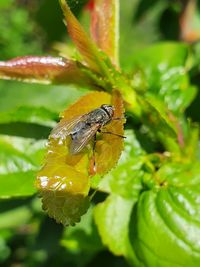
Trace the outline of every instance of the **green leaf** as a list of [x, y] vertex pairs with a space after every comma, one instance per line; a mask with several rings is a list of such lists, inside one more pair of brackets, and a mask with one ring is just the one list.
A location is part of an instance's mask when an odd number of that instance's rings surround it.
[[[164, 42], [162, 43], [153, 45], [146, 49], [136, 54], [134, 60], [134, 64], [139, 64], [146, 65], [146, 67], [149, 72], [154, 71], [157, 69], [157, 71], [164, 72], [165, 69], [170, 69], [168, 68], [176, 67], [185, 66], [189, 51], [188, 49], [189, 49], [188, 45], [183, 43], [184, 44], [173, 42]], [[145, 64], [147, 59], [149, 64]]]
[[21, 83], [14, 81], [0, 81], [0, 111], [9, 111], [9, 112], [22, 106], [30, 107], [30, 109], [35, 107], [40, 108], [45, 108], [49, 110], [49, 112], [54, 112], [58, 113], [76, 100], [81, 96], [88, 91], [78, 90], [72, 86], [63, 86], [47, 85], [49, 86], [43, 85], [32, 84], [26, 85], [28, 84]]
[[176, 118], [173, 114], [164, 104], [162, 100], [160, 100], [153, 95], [149, 96], [144, 99], [140, 99], [142, 100], [141, 102], [143, 105], [144, 114], [143, 115], [143, 122], [152, 130], [159, 136], [159, 133], [166, 135], [168, 135], [173, 138], [176, 138], [178, 133], [177, 123], [177, 119]]
[[[11, 209], [3, 212], [1, 211], [0, 229], [11, 228], [19, 227], [22, 225], [26, 224], [30, 219], [32, 215], [31, 211], [27, 206], [23, 205], [20, 206], [22, 207], [14, 207]], [[3, 203], [1, 200], [1, 207]]]
[[95, 207], [91, 206], [86, 214], [82, 216], [80, 223], [75, 226], [77, 227], [72, 227], [70, 226], [66, 228], [65, 229], [63, 236], [61, 240], [61, 245], [65, 247], [67, 251], [72, 253], [73, 255], [76, 254], [76, 256], [74, 259], [75, 264], [76, 262], [76, 266], [84, 266], [99, 252], [100, 252], [105, 249], [102, 244], [97, 228], [94, 222], [93, 214], [94, 208]]
[[134, 202], [133, 200], [128, 200], [116, 195], [111, 195], [102, 203], [98, 204], [95, 208], [95, 221], [97, 225], [103, 244], [107, 246], [115, 255], [122, 255], [127, 256], [129, 252], [128, 253], [129, 248], [128, 229], [129, 221], [131, 212]]
[[36, 194], [36, 190], [34, 187], [34, 182], [36, 174], [36, 172], [32, 171], [18, 171], [18, 172], [6, 174], [0, 174], [0, 183], [1, 187], [0, 192], [0, 198], [3, 199], [14, 197], [21, 197], [33, 195], [35, 192]]
[[136, 267], [145, 266], [154, 267], [155, 265], [165, 267], [171, 266], [172, 267], [188, 267], [186, 266], [195, 267], [200, 265], [200, 244], [199, 242], [200, 228], [199, 195], [200, 191], [200, 164], [186, 164], [179, 163], [175, 164], [168, 164], [164, 167], [155, 175], [155, 179], [160, 185], [149, 191], [144, 191], [140, 196], [132, 214], [131, 220], [129, 225], [130, 229], [130, 240], [134, 251], [137, 257], [144, 265], [137, 264], [137, 261], [133, 261]]
[[0, 124], [15, 122], [20, 122], [33, 123], [46, 126], [54, 127], [56, 123], [57, 115], [56, 113], [52, 112], [47, 109], [43, 107], [38, 107], [40, 108], [34, 107], [30, 107], [22, 106], [24, 107], [20, 107], [15, 110], [8, 112], [0, 112]]
[[44, 142], [39, 141], [38, 147], [34, 141], [35, 140], [14, 137], [0, 136], [0, 198], [20, 197], [32, 195], [36, 192], [36, 188], [34, 186], [34, 181], [36, 176], [36, 172], [39, 168], [43, 154], [43, 150]]
[[135, 55], [134, 62], [134, 66], [143, 70], [146, 76], [148, 87], [147, 94], [151, 94], [155, 95], [165, 102], [169, 109], [177, 113], [182, 113], [191, 102], [194, 98], [196, 94], [196, 88], [190, 85], [188, 76], [187, 71], [187, 61], [189, 53], [188, 47], [186, 44], [174, 43], [160, 43], [152, 46], [140, 52]]
[[112, 170], [105, 176], [103, 178], [95, 176], [91, 181], [93, 187], [101, 191], [118, 194], [126, 198], [137, 198], [138, 195], [141, 189], [142, 178], [145, 173], [142, 168], [145, 163], [145, 151], [141, 147], [132, 130], [126, 130], [125, 133], [126, 138], [125, 141], [125, 147], [120, 159], [116, 167]]
[[192, 163], [184, 162], [168, 162], [164, 164], [162, 164], [161, 168], [157, 171], [156, 175], [160, 182], [166, 182], [170, 185], [177, 186], [177, 187], [184, 186], [195, 186], [195, 185], [199, 186], [200, 182], [200, 163], [191, 158], [193, 161]]
[[[118, 166], [111, 173], [106, 176], [107, 182], [105, 189], [112, 193], [103, 203], [97, 205], [95, 212], [95, 218], [103, 243], [115, 254], [120, 255], [124, 255], [133, 266], [139, 267], [144, 266], [153, 267], [157, 264], [163, 267], [171, 266], [175, 267], [182, 266], [198, 266], [200, 258], [200, 250], [198, 239], [200, 228], [200, 214], [198, 206], [198, 195], [200, 191], [200, 163], [182, 163], [178, 162], [174, 163], [169, 162], [162, 164], [160, 169], [152, 176], [154, 168], [151, 169], [151, 163], [155, 163], [156, 155], [147, 156], [133, 137], [130, 130], [127, 138], [124, 152]], [[121, 203], [132, 203], [129, 213], [126, 215], [126, 205]], [[131, 248], [126, 238], [127, 232], [131, 243]], [[160, 245], [160, 240], [164, 240], [164, 244]], [[132, 216], [128, 224], [129, 216]], [[181, 258], [177, 261], [177, 255]]]
[[93, 216], [94, 206], [91, 205], [88, 211], [85, 215], [83, 215], [81, 220], [79, 224], [78, 223], [76, 227], [70, 226], [65, 230], [64, 235], [61, 241], [62, 245], [66, 247], [67, 249], [75, 252], [76, 251], [83, 251], [87, 252], [91, 254], [95, 254], [98, 251], [103, 249], [103, 248], [94, 220]]

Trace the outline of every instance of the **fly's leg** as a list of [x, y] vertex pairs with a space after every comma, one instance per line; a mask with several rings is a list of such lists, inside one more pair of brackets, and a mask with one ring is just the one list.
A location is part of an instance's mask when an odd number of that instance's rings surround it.
[[[97, 138], [97, 134], [95, 134], [94, 137], [92, 150], [93, 154], [92, 159], [92, 170], [90, 172], [91, 175], [95, 175], [97, 170], [95, 155], [95, 151]], [[126, 138], [125, 136], [121, 135], [108, 131], [101, 131], [99, 128], [97, 132], [105, 134], [110, 134], [116, 136], [120, 138]]]
[[95, 133], [94, 137], [92, 151], [93, 154], [92, 159], [92, 163], [93, 161], [92, 166], [93, 164], [92, 169], [93, 174], [96, 174], [97, 169], [96, 168], [95, 152], [95, 150], [97, 137]]
[[116, 120], [122, 120], [127, 118], [125, 117], [116, 117], [111, 119], [113, 120], [111, 121]]
[[[108, 131], [104, 131], [98, 130], [100, 132], [105, 134], [109, 134], [117, 136], [121, 138], [127, 138], [125, 136], [121, 135]], [[126, 118], [126, 116], [122, 117], [116, 117], [111, 119], [111, 121], [125, 120]]]
[[96, 133], [94, 136], [93, 148], [93, 152], [94, 164], [94, 165], [96, 169], [95, 155], [96, 139], [97, 141]]
[[109, 134], [120, 137], [121, 138], [126, 138], [126, 136], [120, 135], [112, 132], [106, 131], [101, 131], [101, 133], [105, 134]]

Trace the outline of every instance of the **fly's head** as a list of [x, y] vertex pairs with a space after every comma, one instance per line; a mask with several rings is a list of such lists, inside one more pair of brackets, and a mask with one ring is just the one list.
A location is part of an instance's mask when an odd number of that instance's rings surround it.
[[112, 119], [114, 114], [114, 107], [110, 105], [106, 104], [102, 104], [104, 105], [101, 105], [101, 107], [104, 111], [105, 110], [109, 117], [109, 119]]

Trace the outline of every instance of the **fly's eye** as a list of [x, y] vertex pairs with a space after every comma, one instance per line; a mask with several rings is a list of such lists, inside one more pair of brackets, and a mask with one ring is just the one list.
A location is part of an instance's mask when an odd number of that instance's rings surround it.
[[102, 103], [101, 108], [105, 108], [109, 105], [104, 104], [103, 105]]
[[102, 107], [100, 108], [104, 108], [103, 109], [108, 111], [109, 113], [113, 113], [114, 109], [114, 107], [110, 105], [104, 104], [100, 106]]

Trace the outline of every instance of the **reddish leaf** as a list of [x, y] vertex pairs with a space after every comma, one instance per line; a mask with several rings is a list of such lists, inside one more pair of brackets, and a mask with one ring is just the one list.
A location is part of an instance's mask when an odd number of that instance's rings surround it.
[[[90, 176], [95, 174], [92, 157], [93, 159], [92, 142], [90, 148], [86, 147], [82, 151], [75, 155], [71, 155], [69, 151], [69, 145], [71, 141], [71, 137], [67, 136], [64, 140], [59, 138], [53, 138], [50, 134], [44, 168], [37, 175], [36, 185], [42, 196], [43, 208], [48, 211], [49, 216], [55, 218], [57, 222], [63, 223], [64, 225], [73, 224], [79, 221], [81, 216], [87, 209], [89, 201], [88, 195], [90, 187]], [[112, 96], [107, 93], [101, 92], [95, 92], [88, 95], [84, 96], [78, 101], [63, 112], [60, 124], [66, 122], [79, 116], [87, 113], [94, 109], [99, 107], [103, 104], [112, 104], [115, 108], [115, 117], [122, 117], [124, 111], [121, 96], [117, 91], [114, 91]], [[96, 172], [101, 175], [109, 171], [116, 163], [121, 153], [123, 146], [123, 139], [109, 134], [99, 134], [96, 144], [95, 160], [96, 164]], [[106, 129], [115, 133], [123, 135], [123, 126], [124, 120], [118, 120], [110, 122], [106, 128]]]
[[60, 0], [60, 4], [62, 8], [64, 14], [67, 27], [69, 34], [77, 47], [79, 51], [90, 68], [99, 73], [106, 74], [107, 76], [108, 72], [108, 71], [103, 59], [103, 58], [95, 45], [91, 40], [79, 22], [76, 18], [71, 11], [69, 7], [66, 3], [65, 0]]
[[85, 8], [92, 11], [94, 8], [94, 0], [88, 0], [90, 1], [86, 4]]
[[110, 57], [113, 63], [113, 64], [118, 65], [118, 56], [119, 28], [118, 30], [119, 24], [119, 16], [118, 18], [119, 10], [119, 0], [96, 0], [95, 2], [94, 0], [94, 5], [91, 13], [92, 17], [91, 28], [91, 33], [93, 38], [98, 46], [99, 47]]
[[180, 17], [180, 24], [181, 36], [180, 36], [182, 40], [190, 43], [193, 42], [198, 41], [200, 38], [200, 21], [198, 12], [198, 4], [196, 0], [188, 0], [183, 2], [183, 9], [182, 13]]
[[51, 83], [71, 83], [82, 84], [88, 82], [86, 77], [85, 77], [77, 66], [76, 62], [69, 60], [61, 58], [50, 57], [50, 56], [45, 57], [29, 56], [20, 57], [6, 61], [0, 61], [0, 79], [9, 79], [20, 80], [28, 82]]

